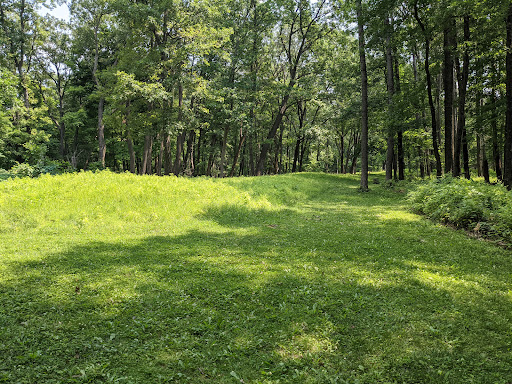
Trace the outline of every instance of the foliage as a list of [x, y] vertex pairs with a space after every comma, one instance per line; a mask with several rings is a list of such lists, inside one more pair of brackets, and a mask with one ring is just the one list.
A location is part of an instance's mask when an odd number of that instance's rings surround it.
[[102, 382], [133, 383], [233, 383], [264, 384], [313, 383], [507, 383], [512, 367], [510, 328], [510, 276], [512, 253], [414, 215], [405, 208], [403, 188], [385, 188], [382, 175], [372, 175], [382, 183], [370, 185], [371, 193], [358, 193], [358, 177], [317, 174], [303, 174], [225, 179], [136, 176], [102, 171], [8, 180], [0, 184], [0, 380], [13, 383]]
[[415, 211], [426, 215], [433, 220], [451, 224], [489, 237], [503, 239], [509, 242], [512, 240], [512, 195], [501, 185], [490, 185], [474, 181], [446, 177], [422, 184], [415, 190], [409, 193], [408, 200]]

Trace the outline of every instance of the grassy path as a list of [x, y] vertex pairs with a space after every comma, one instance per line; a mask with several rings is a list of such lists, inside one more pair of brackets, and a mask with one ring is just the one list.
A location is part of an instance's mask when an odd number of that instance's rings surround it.
[[403, 191], [375, 185], [370, 193], [360, 194], [356, 177], [310, 174], [217, 180], [144, 177], [106, 173], [80, 174], [0, 183], [0, 382], [16, 383], [460, 383], [512, 383], [512, 253], [406, 212]]

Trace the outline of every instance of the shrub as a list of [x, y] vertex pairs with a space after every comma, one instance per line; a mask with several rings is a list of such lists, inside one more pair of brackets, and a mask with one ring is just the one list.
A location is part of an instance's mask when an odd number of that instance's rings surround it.
[[52, 160], [47, 160], [47, 161], [39, 163], [36, 167], [38, 174], [48, 174], [53, 175], [72, 172], [75, 171], [70, 163], [66, 161]]
[[10, 174], [15, 177], [33, 177], [37, 175], [37, 172], [35, 168], [26, 163], [19, 163], [15, 165], [9, 170]]
[[6, 180], [12, 177], [12, 176], [9, 171], [8, 171], [4, 169], [0, 169], [0, 181]]
[[8, 171], [0, 169], [0, 181], [5, 180], [9, 178], [16, 177], [39, 177], [40, 175], [47, 174], [54, 175], [73, 172], [75, 171], [69, 162], [65, 161], [51, 160], [47, 160], [45, 161], [41, 161], [34, 166], [26, 163], [19, 163], [15, 165]]
[[512, 241], [512, 194], [501, 185], [490, 185], [468, 180], [448, 177], [431, 181], [420, 185], [408, 195], [408, 200], [414, 211], [423, 214], [436, 221], [454, 225], [458, 227], [474, 231], [489, 237], [504, 239], [508, 241]]

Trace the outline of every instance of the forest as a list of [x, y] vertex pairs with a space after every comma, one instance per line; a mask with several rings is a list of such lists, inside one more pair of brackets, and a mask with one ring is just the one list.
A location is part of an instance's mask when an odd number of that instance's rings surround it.
[[71, 0], [69, 21], [41, 14], [42, 5], [55, 6], [64, 1], [24, 0], [3, 0], [0, 5], [0, 167], [7, 172], [30, 175], [84, 169], [108, 169], [140, 174], [229, 176], [275, 174], [302, 171], [349, 173], [386, 170], [386, 180], [449, 174], [469, 178], [476, 175], [512, 186], [512, 6], [509, 1], [425, 0], [336, 0]]
[[[512, 1], [501, 0], [27, 0], [0, 0], [0, 382], [54, 384], [69, 383], [423, 384], [512, 383], [512, 47]], [[52, 17], [47, 8], [68, 7], [69, 18]]]

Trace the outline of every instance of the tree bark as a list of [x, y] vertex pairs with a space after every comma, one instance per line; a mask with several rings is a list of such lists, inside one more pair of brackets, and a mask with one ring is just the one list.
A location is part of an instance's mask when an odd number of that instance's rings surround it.
[[295, 173], [297, 169], [297, 164], [299, 157], [301, 141], [301, 137], [300, 137], [296, 139], [296, 143], [294, 152], [294, 156], [292, 166], [292, 173]]
[[220, 171], [219, 177], [222, 178], [224, 177], [224, 171], [226, 159], [226, 155], [227, 141], [229, 130], [229, 126], [230, 125], [226, 124], [223, 133], [223, 138], [221, 150], [221, 154]]
[[157, 136], [157, 140], [159, 141], [160, 145], [160, 147], [157, 159], [156, 166], [156, 173], [158, 176], [162, 176], [163, 161], [165, 149], [165, 140], [163, 135], [159, 133]]
[[215, 148], [217, 140], [217, 136], [213, 134], [210, 147], [210, 153], [207, 166], [206, 175], [208, 176], [212, 176], [212, 170], [214, 163], [215, 152]]
[[357, 17], [358, 21], [359, 43], [360, 68], [361, 74], [361, 91], [362, 107], [361, 138], [361, 170], [360, 189], [363, 191], [368, 191], [368, 85], [365, 50], [364, 27], [362, 17], [362, 7], [361, 0], [357, 0]]
[[[176, 142], [176, 152], [173, 173], [177, 176], [181, 174], [182, 170], [182, 164], [183, 148], [185, 139], [186, 131], [178, 132]], [[181, 83], [179, 83], [178, 88], [178, 122], [182, 122], [183, 118], [183, 113], [182, 109], [183, 105], [183, 87]]]
[[98, 106], [98, 146], [99, 150], [98, 155], [98, 160], [101, 164], [104, 169], [105, 166], [106, 147], [105, 136], [105, 132], [103, 119], [104, 107], [104, 103], [105, 99], [101, 96]]
[[130, 158], [130, 172], [132, 173], [136, 173], [136, 160], [135, 153], [132, 140], [131, 135], [129, 131], [127, 131], [126, 141]]
[[482, 172], [484, 179], [486, 183], [490, 183], [489, 168], [489, 166], [486, 151], [486, 144], [484, 139], [482, 139], [481, 148], [482, 146]]
[[186, 174], [190, 176], [194, 174], [195, 170], [194, 157], [194, 153], [195, 132], [192, 128], [188, 133], [187, 145], [185, 157], [185, 162], [184, 160], [186, 170]]
[[[393, 177], [392, 173], [393, 169], [394, 148], [395, 146], [394, 140], [395, 132], [394, 119], [393, 102], [393, 98], [395, 91], [393, 64], [393, 60], [391, 42], [391, 33], [388, 31], [386, 38], [386, 78], [388, 97], [388, 118], [387, 141], [386, 160], [385, 171], [386, 169], [385, 178], [389, 183]], [[386, 18], [385, 23], [388, 29], [392, 28], [388, 18]]]
[[512, 2], [508, 9], [506, 21], [506, 118], [505, 127], [504, 150], [503, 181], [508, 190], [512, 189]]
[[444, 104], [445, 141], [445, 173], [452, 172], [454, 155], [452, 149], [452, 137], [454, 125], [453, 122], [453, 110], [454, 88], [454, 76], [453, 78], [454, 64], [453, 54], [455, 47], [455, 19], [449, 15], [444, 30], [444, 38], [443, 45], [444, 55], [443, 78], [443, 84], [445, 93]]
[[[102, 167], [105, 167], [105, 163], [106, 147], [104, 129], [103, 115], [104, 109], [104, 103], [105, 101], [103, 96], [101, 96], [98, 105], [98, 121], [97, 125], [98, 133], [98, 161], [101, 163]], [[101, 85], [97, 75], [98, 66], [99, 62], [99, 41], [98, 34], [99, 28], [103, 14], [100, 14], [95, 21], [94, 31], [95, 47], [92, 75], [98, 90], [101, 90]]]
[[[465, 124], [466, 122], [465, 104], [466, 104], [467, 87], [469, 76], [469, 50], [466, 45], [464, 48], [462, 73], [459, 69], [460, 74], [458, 79], [459, 97], [458, 109], [459, 115], [457, 125], [454, 156], [453, 171], [452, 173], [454, 177], [459, 177], [461, 170], [460, 161], [461, 149], [463, 153], [465, 176], [468, 180], [470, 178], [469, 171], [469, 158], [467, 144], [467, 137]], [[464, 42], [467, 43], [470, 39], [470, 18], [468, 14], [464, 18]]]
[[414, 10], [414, 15], [425, 37], [425, 69], [427, 84], [428, 98], [431, 115], [432, 125], [432, 137], [433, 147], [436, 164], [436, 173], [437, 177], [442, 177], [442, 166], [439, 152], [438, 139], [437, 137], [438, 133], [437, 125], [436, 112], [432, 92], [432, 79], [430, 69], [430, 62], [429, 58], [430, 54], [430, 37], [427, 35], [425, 26], [419, 17], [417, 6], [417, 3], [415, 3]]
[[498, 112], [497, 105], [496, 90], [492, 89], [492, 116], [491, 123], [492, 137], [493, 157], [495, 170], [498, 182], [503, 180], [501, 165], [501, 154], [499, 149], [498, 140]]
[[[397, 128], [397, 143], [398, 177], [399, 180], [405, 180], [405, 163], [404, 158], [403, 135], [403, 131], [402, 126], [400, 123]], [[400, 79], [398, 58], [396, 54], [394, 56], [395, 84], [395, 90], [396, 94], [401, 92], [400, 85]]]
[[172, 164], [171, 143], [171, 137], [170, 135], [167, 131], [164, 136], [165, 136], [165, 140], [164, 147], [165, 145], [164, 158], [164, 174], [166, 175], [170, 175], [172, 168]]
[[142, 165], [139, 171], [141, 175], [147, 174], [151, 174], [152, 172], [152, 151], [153, 137], [150, 135], [146, 135], [145, 137], [143, 155], [142, 161]]
[[234, 177], [234, 175], [237, 163], [243, 146], [245, 142], [246, 137], [243, 133], [243, 127], [240, 127], [239, 140], [239, 144], [236, 152], [234, 158], [231, 170], [229, 176], [230, 177]]

